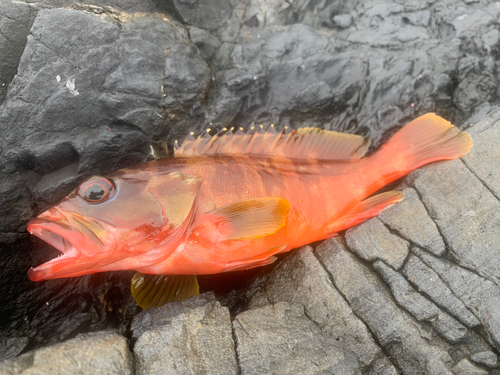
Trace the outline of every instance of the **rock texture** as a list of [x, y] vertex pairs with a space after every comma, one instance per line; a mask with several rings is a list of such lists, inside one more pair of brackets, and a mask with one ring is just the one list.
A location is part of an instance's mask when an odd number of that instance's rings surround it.
[[130, 375], [134, 374], [133, 359], [127, 345], [126, 339], [117, 333], [107, 332], [95, 332], [97, 333], [80, 334], [76, 338], [32, 352], [27, 353], [15, 358], [0, 363], [0, 374], [13, 375], [73, 374], [84, 375], [103, 374]]
[[[69, 0], [43, 0], [35, 2], [5, 1], [0, 4], [0, 294], [0, 359], [12, 358], [0, 364], [4, 373], [130, 373], [134, 365], [139, 374], [169, 371], [180, 373], [247, 373], [301, 369], [305, 373], [420, 374], [500, 374], [500, 270], [500, 213], [500, 127], [498, 54], [500, 4], [483, 0], [445, 1], [264, 1], [105, 0], [94, 6]], [[405, 201], [335, 239], [297, 251], [249, 288], [218, 297], [232, 308], [232, 315], [209, 295], [135, 316], [130, 351], [118, 333], [76, 334], [113, 328], [128, 336], [137, 309], [129, 293], [130, 273], [111, 273], [34, 284], [26, 279], [26, 269], [54, 257], [55, 250], [26, 234], [27, 221], [69, 193], [87, 175], [107, 172], [146, 160], [151, 152], [169, 154], [158, 142], [165, 139], [170, 148], [174, 140], [201, 129], [275, 124], [279, 126], [314, 126], [371, 136], [375, 148], [406, 121], [432, 110], [470, 132], [475, 146], [462, 160], [426, 166], [404, 180]]]
[[298, 304], [289, 304], [285, 302], [280, 302], [276, 304], [250, 310], [239, 314], [233, 322], [241, 374], [261, 374], [265, 373], [288, 374], [320, 374], [329, 373], [343, 375], [360, 374], [356, 357], [352, 354], [345, 351], [332, 336], [323, 334], [318, 326], [305, 315], [303, 306]]
[[135, 340], [134, 349], [136, 361], [136, 375], [167, 374], [238, 374], [229, 310], [218, 303], [213, 294], [190, 298], [180, 303], [172, 303], [159, 308], [151, 308], [137, 315], [134, 319], [132, 326], [133, 336]]

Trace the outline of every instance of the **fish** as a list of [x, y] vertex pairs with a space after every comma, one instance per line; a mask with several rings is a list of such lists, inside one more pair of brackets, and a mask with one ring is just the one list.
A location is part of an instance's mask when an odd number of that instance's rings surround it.
[[327, 239], [378, 214], [403, 199], [404, 195], [401, 191], [378, 191], [383, 187], [428, 163], [459, 158], [469, 152], [472, 146], [471, 137], [434, 113], [428, 113], [413, 120], [402, 128], [377, 150], [365, 157], [370, 145], [369, 138], [310, 127], [277, 131], [273, 126], [246, 133], [231, 130], [211, 136], [207, 133], [196, 138], [192, 134], [180, 145], [176, 143], [173, 157], [154, 160], [104, 176], [90, 176], [61, 202], [30, 221], [27, 227], [28, 231], [59, 250], [60, 256], [27, 271], [29, 279], [36, 282], [49, 279], [73, 277], [105, 271], [132, 270], [138, 271], [132, 279], [132, 293], [141, 307], [145, 308], [188, 297], [200, 292], [195, 276], [245, 270], [274, 263], [277, 255], [316, 241]]

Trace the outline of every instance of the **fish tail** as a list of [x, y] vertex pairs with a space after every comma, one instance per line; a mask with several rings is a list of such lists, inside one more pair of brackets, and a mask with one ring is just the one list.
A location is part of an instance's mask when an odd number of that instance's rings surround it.
[[468, 153], [472, 146], [472, 138], [465, 132], [463, 132], [444, 119], [432, 113], [428, 113], [410, 122], [399, 131], [385, 144], [381, 148], [379, 152], [381, 156], [393, 159], [400, 176], [402, 176], [428, 163], [441, 160], [449, 160], [458, 158]]

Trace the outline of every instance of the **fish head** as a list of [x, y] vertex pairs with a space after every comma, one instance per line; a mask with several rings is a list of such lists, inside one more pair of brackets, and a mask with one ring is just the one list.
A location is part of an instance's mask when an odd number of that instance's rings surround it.
[[63, 254], [58, 257], [28, 271], [28, 276], [33, 282], [56, 278], [79, 276], [104, 271], [134, 269], [142, 268], [163, 260], [177, 247], [184, 236], [194, 212], [196, 198], [202, 179], [177, 172], [171, 172], [151, 177], [149, 173], [123, 170], [109, 177], [94, 176], [87, 179], [59, 204], [44, 212], [28, 223], [28, 231], [53, 246]]

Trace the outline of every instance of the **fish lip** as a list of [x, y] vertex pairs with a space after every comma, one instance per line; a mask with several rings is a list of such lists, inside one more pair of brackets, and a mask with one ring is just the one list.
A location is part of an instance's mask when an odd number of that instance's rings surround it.
[[76, 247], [70, 238], [71, 228], [62, 223], [51, 220], [35, 218], [28, 223], [27, 229], [29, 233], [38, 237], [52, 246], [62, 253], [60, 256], [46, 262], [34, 268], [28, 269], [28, 278], [32, 281], [40, 281], [50, 279], [57, 277], [66, 277], [63, 275], [58, 275], [62, 265], [68, 264], [76, 259], [80, 258], [81, 254]]

